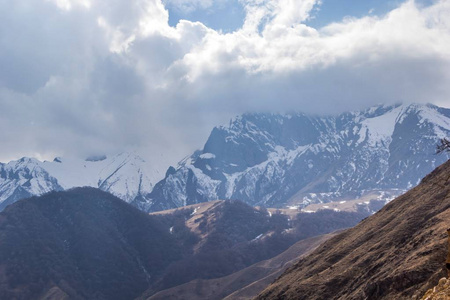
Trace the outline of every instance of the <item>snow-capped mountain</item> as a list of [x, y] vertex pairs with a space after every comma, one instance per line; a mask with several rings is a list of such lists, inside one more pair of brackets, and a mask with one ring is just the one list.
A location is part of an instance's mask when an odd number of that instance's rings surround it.
[[202, 151], [198, 151], [181, 162], [177, 168], [170, 167], [164, 179], [156, 184], [152, 192], [146, 197], [150, 200], [145, 208], [149, 211], [167, 209], [217, 199], [239, 199], [253, 205], [278, 206], [292, 205], [305, 206], [310, 203], [357, 197], [369, 191], [390, 191], [397, 194], [418, 184], [423, 176], [448, 159], [448, 155], [435, 155], [436, 145], [441, 137], [450, 137], [450, 110], [430, 105], [411, 104], [411, 105], [377, 106], [363, 111], [346, 113], [336, 116], [311, 116], [303, 114], [246, 114], [231, 121], [229, 125], [214, 128]]
[[304, 207], [308, 204], [352, 199], [365, 195], [379, 194], [382, 199], [389, 199], [418, 184], [423, 176], [448, 159], [449, 155], [435, 155], [435, 148], [439, 138], [450, 137], [450, 110], [430, 105], [410, 104], [412, 105], [377, 106], [363, 111], [346, 113], [336, 116], [311, 116], [303, 114], [246, 114], [233, 119], [229, 125], [214, 128], [202, 151], [198, 151], [180, 162], [177, 168], [170, 167], [164, 176], [134, 153], [123, 153], [115, 156], [84, 160], [69, 158], [55, 158], [52, 162], [26, 158], [0, 165], [0, 210], [19, 199], [52, 191], [84, 186], [96, 187], [111, 193], [143, 210], [154, 211], [173, 208], [218, 199], [239, 199], [251, 205], [262, 205], [275, 207], [294, 206]]
[[142, 195], [150, 194], [154, 183], [162, 178], [157, 171], [151, 168], [144, 160], [134, 153], [123, 153], [115, 156], [84, 160], [67, 158], [55, 158], [52, 162], [46, 161], [42, 162], [32, 158], [24, 158], [4, 164], [0, 164], [0, 210], [19, 199], [35, 195], [40, 195], [55, 190], [64, 190], [76, 187], [88, 186], [95, 187], [113, 194], [125, 201], [139, 206], [140, 202], [145, 201]]

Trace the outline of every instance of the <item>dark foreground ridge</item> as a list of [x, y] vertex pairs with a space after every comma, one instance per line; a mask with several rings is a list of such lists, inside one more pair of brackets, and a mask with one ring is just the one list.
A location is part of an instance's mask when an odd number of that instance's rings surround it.
[[259, 295], [256, 299], [420, 299], [428, 289], [436, 285], [441, 277], [446, 277], [445, 259], [447, 255], [447, 230], [450, 218], [450, 160], [439, 167], [423, 179], [420, 185], [386, 205], [381, 211], [363, 221], [355, 227], [329, 240], [310, 255], [302, 259]]
[[93, 188], [78, 188], [65, 192], [53, 192], [43, 196], [22, 200], [8, 207], [0, 215], [0, 299], [132, 299], [140, 295], [170, 262], [179, 258], [181, 254], [180, 249], [167, 230], [153, 218], [109, 194]]

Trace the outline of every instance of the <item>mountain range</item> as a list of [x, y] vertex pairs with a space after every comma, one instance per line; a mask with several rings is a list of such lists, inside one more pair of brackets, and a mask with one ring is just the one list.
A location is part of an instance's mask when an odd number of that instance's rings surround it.
[[170, 167], [164, 174], [155, 169], [134, 153], [123, 153], [115, 156], [86, 159], [56, 158], [52, 161], [41, 162], [33, 158], [25, 158], [0, 165], [0, 210], [20, 199], [49, 192], [84, 186], [98, 187], [147, 212], [159, 211], [219, 199], [239, 199], [248, 204], [275, 207], [304, 208], [311, 204], [333, 202], [338, 204], [363, 197], [386, 202], [418, 184], [421, 178], [447, 159], [448, 155], [435, 156], [436, 145], [439, 139], [450, 136], [450, 110], [431, 105], [411, 104], [387, 106], [380, 105], [361, 111], [349, 112], [332, 116], [318, 116], [299, 113], [285, 114], [273, 114], [251, 113], [236, 117], [226, 126], [218, 126], [213, 129], [203, 148], [182, 160], [177, 167]]
[[231, 121], [229, 125], [214, 128], [203, 149], [184, 159], [177, 168], [169, 168], [165, 178], [157, 183], [147, 198], [146, 209], [150, 211], [166, 209], [217, 199], [239, 199], [251, 205], [262, 205], [268, 207], [303, 207], [315, 203], [354, 199], [378, 190], [381, 200], [388, 200], [417, 185], [424, 176], [446, 160], [448, 156], [435, 156], [438, 139], [450, 136], [450, 110], [430, 105], [409, 104], [411, 105], [378, 106], [362, 111], [344, 113], [336, 116], [314, 116], [302, 114], [245, 114]]

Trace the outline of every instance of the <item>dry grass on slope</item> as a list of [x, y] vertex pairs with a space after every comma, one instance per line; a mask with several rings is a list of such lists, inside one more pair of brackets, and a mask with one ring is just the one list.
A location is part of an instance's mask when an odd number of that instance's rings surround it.
[[447, 235], [446, 230], [449, 226], [450, 214], [450, 160], [425, 177], [420, 185], [386, 205], [381, 211], [363, 221], [355, 227], [329, 240], [308, 256], [286, 271], [282, 276], [259, 295], [256, 299], [411, 299], [420, 299], [429, 288], [436, 285], [439, 279], [445, 275], [445, 259], [447, 251]]

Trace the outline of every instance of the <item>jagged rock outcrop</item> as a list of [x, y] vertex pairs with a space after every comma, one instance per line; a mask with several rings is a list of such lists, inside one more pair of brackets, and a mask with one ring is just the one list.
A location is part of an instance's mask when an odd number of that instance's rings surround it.
[[450, 300], [450, 281], [446, 278], [441, 278], [437, 286], [427, 291], [422, 300]]

